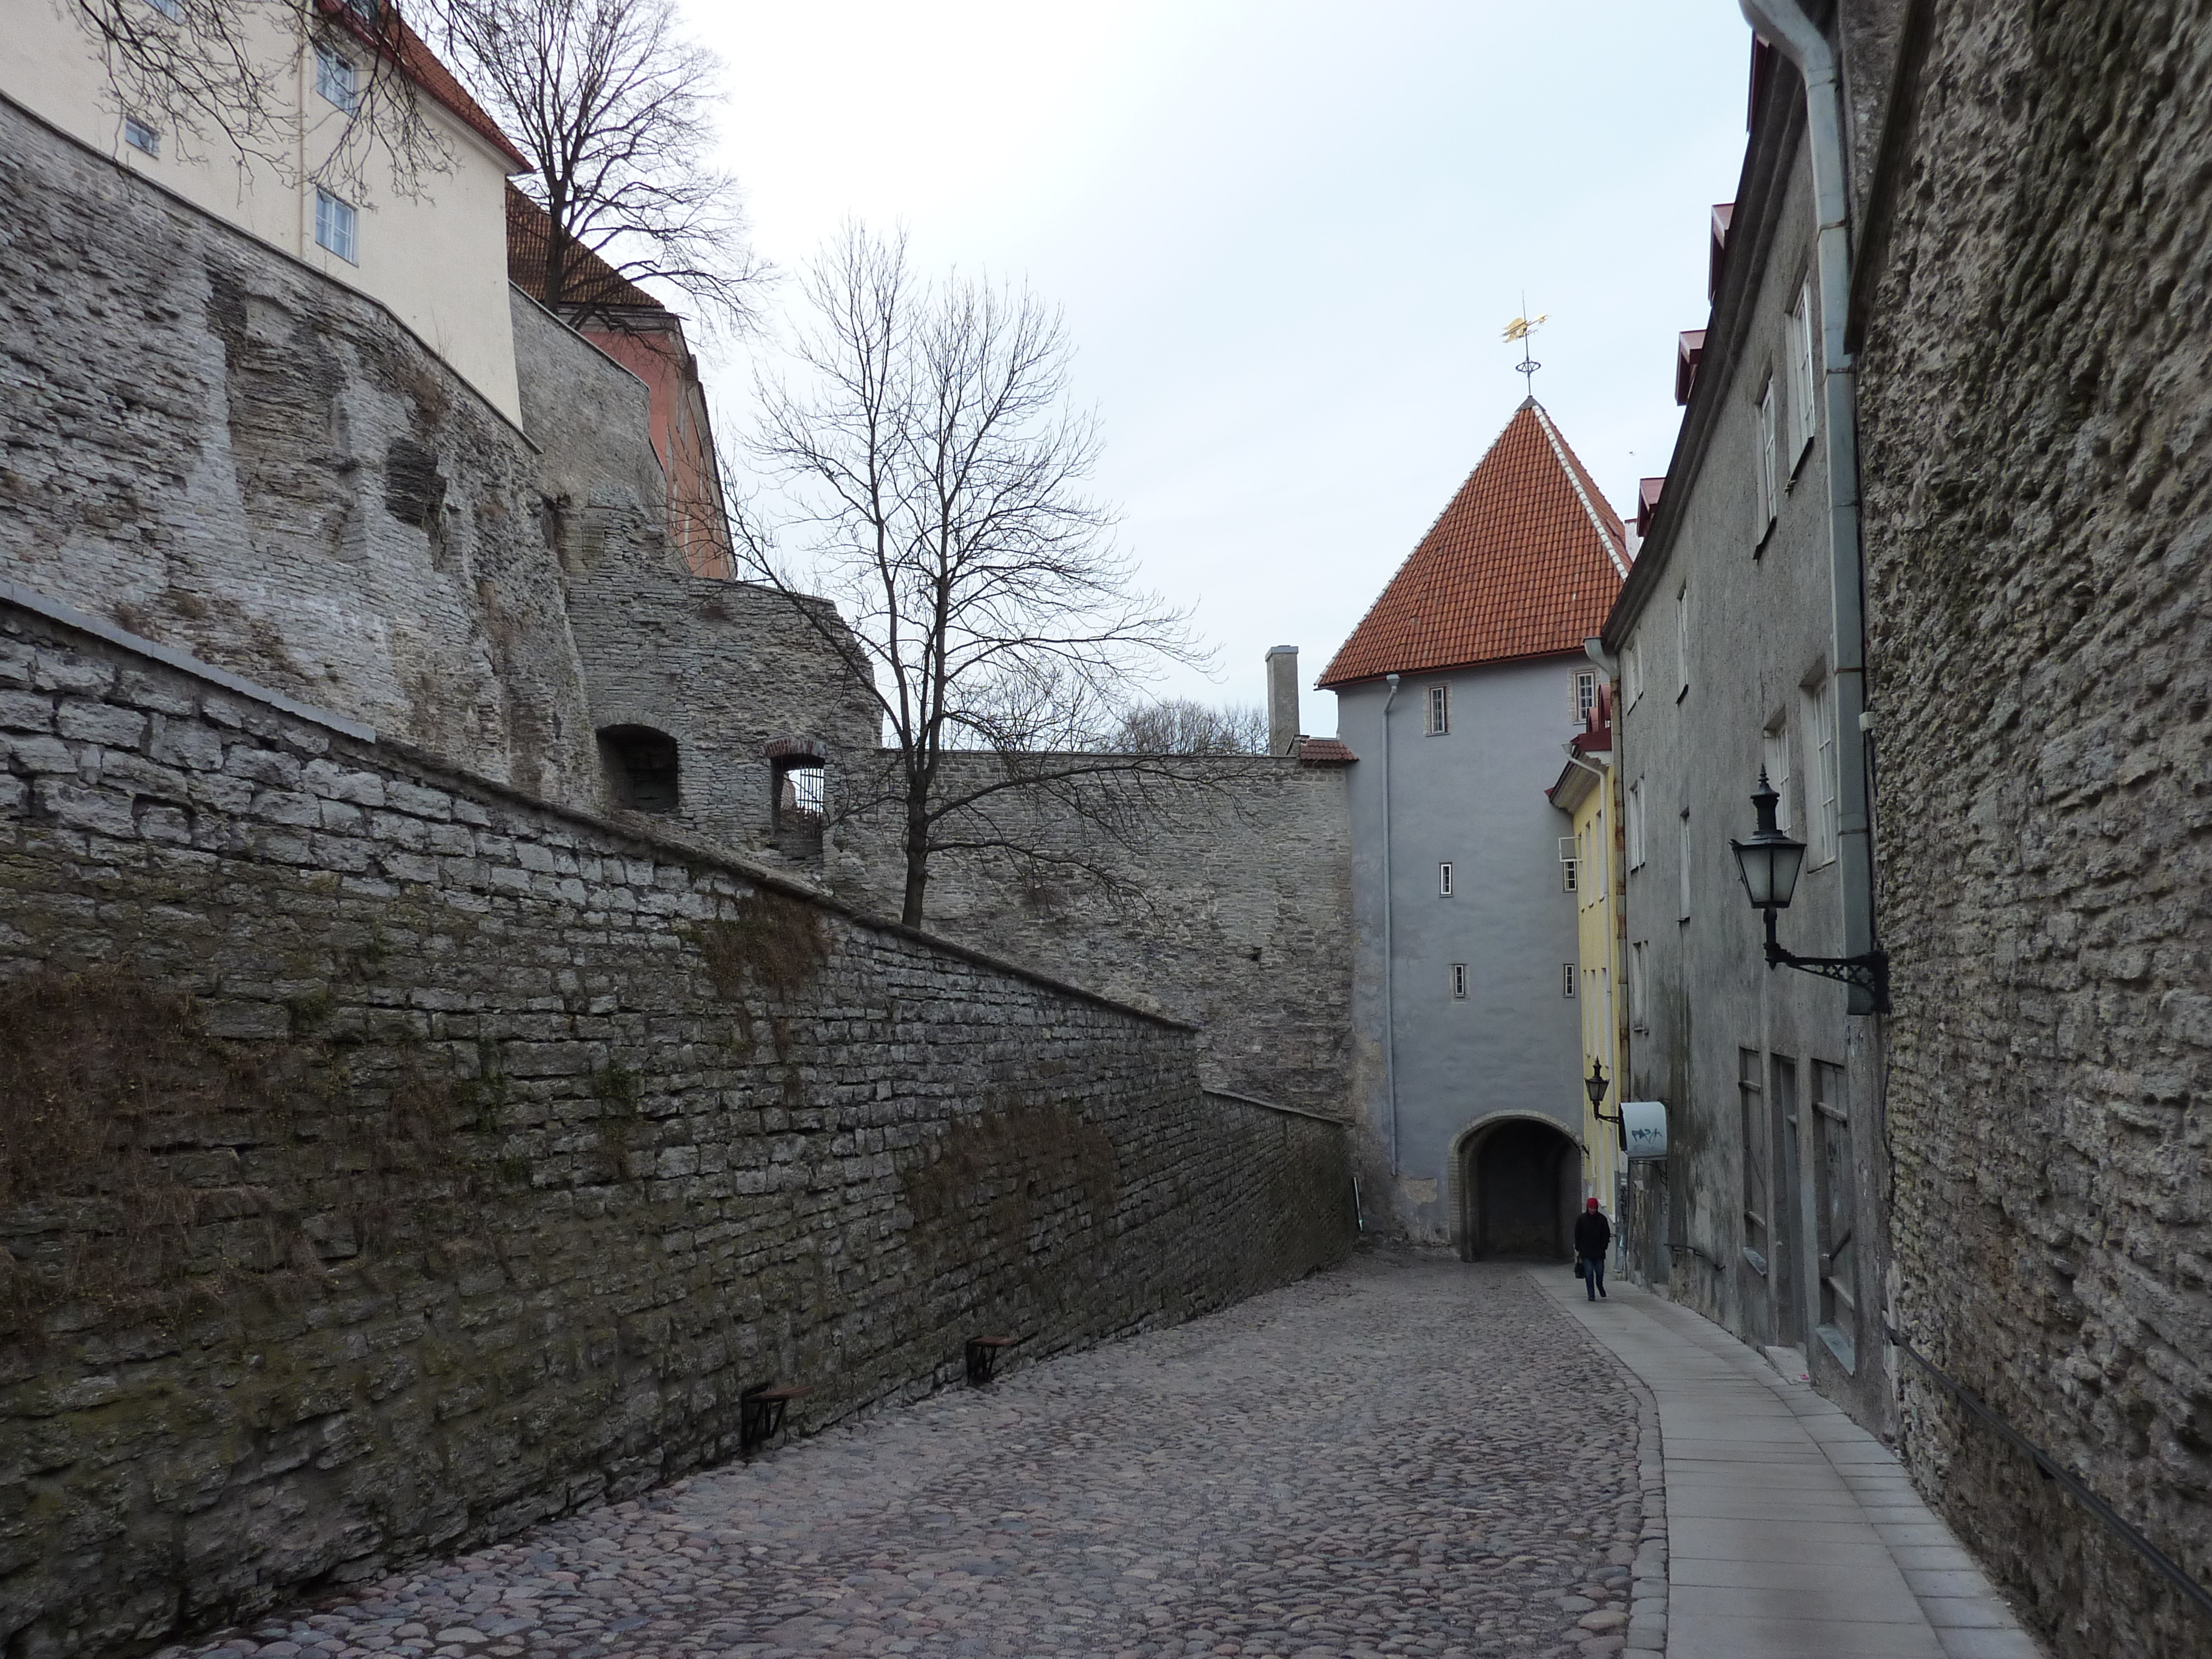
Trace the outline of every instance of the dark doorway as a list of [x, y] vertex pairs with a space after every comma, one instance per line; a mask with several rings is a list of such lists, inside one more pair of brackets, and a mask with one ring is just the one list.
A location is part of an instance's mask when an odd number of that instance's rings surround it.
[[1474, 1138], [1465, 1149], [1465, 1254], [1474, 1260], [1508, 1257], [1562, 1261], [1569, 1253], [1572, 1212], [1580, 1191], [1581, 1159], [1576, 1143], [1559, 1128], [1542, 1122], [1518, 1119], [1499, 1124]]

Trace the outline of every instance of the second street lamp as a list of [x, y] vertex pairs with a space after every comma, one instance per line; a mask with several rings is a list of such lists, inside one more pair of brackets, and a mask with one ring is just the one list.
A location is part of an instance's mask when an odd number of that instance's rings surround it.
[[1600, 1061], [1593, 1056], [1591, 1074], [1583, 1080], [1594, 1115], [1601, 1122], [1609, 1122], [1616, 1125], [1623, 1151], [1626, 1146], [1625, 1126], [1619, 1108], [1610, 1117], [1603, 1112], [1601, 1104], [1608, 1086], [1608, 1080], [1604, 1074]]
[[1761, 767], [1757, 791], [1750, 797], [1756, 812], [1755, 830], [1748, 841], [1731, 841], [1730, 844], [1747, 895], [1765, 920], [1765, 956], [1769, 967], [1787, 966], [1864, 988], [1871, 994], [1876, 1013], [1890, 1012], [1887, 953], [1878, 949], [1850, 957], [1801, 957], [1778, 945], [1776, 920], [1778, 912], [1790, 905], [1803, 863], [1806, 847], [1777, 828], [1776, 810], [1779, 798]]

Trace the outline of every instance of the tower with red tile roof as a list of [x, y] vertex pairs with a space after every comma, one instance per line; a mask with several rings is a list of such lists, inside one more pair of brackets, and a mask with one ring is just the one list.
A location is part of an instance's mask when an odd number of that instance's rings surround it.
[[1339, 696], [1339, 735], [1362, 759], [1352, 782], [1357, 956], [1354, 1025], [1364, 1036], [1357, 1097], [1381, 1207], [1403, 1231], [1477, 1255], [1564, 1255], [1584, 1185], [1577, 1090], [1581, 1045], [1576, 904], [1547, 791], [1599, 683], [1583, 642], [1596, 635], [1630, 568], [1626, 531], [1546, 410], [1532, 398], [1522, 404], [1331, 661], [1318, 684]]

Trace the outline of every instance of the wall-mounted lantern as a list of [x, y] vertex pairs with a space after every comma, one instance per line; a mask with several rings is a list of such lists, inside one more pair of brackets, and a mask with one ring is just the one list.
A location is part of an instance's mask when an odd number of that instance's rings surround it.
[[[1594, 1114], [1601, 1122], [1611, 1122], [1619, 1127], [1623, 1123], [1619, 1109], [1609, 1116], [1602, 1110], [1601, 1104], [1608, 1087], [1608, 1081], [1597, 1058], [1593, 1057], [1591, 1075], [1582, 1080]], [[1620, 1130], [1622, 1148], [1626, 1149], [1625, 1128]]]
[[1730, 841], [1741, 878], [1751, 902], [1764, 914], [1765, 927], [1765, 956], [1769, 967], [1787, 966], [1863, 988], [1870, 994], [1876, 1013], [1890, 1012], [1887, 955], [1879, 948], [1850, 957], [1799, 957], [1778, 944], [1776, 913], [1790, 905], [1803, 863], [1806, 847], [1776, 827], [1778, 798], [1762, 766], [1757, 790], [1751, 798], [1756, 814], [1755, 831], [1748, 841]]

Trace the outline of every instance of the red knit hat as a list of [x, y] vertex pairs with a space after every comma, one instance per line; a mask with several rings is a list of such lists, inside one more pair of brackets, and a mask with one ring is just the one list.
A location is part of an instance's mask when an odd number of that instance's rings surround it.
[[1589, 1210], [1596, 1210], [1600, 1208], [1600, 1200], [1594, 1195], [1586, 1199], [1586, 1208]]

